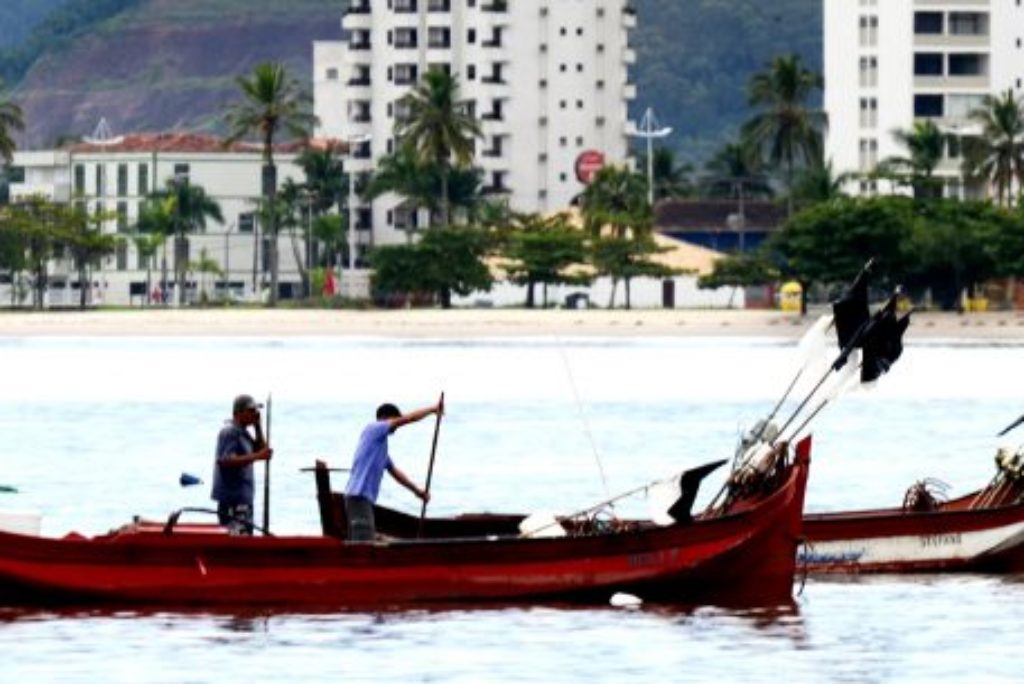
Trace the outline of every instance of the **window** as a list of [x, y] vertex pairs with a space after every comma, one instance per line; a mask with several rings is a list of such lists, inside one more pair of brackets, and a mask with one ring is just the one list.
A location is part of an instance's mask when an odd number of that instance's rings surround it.
[[121, 241], [117, 244], [116, 251], [116, 270], [121, 271], [127, 270], [128, 262], [128, 249], [126, 241]]
[[987, 74], [987, 56], [975, 53], [967, 53], [959, 54], [949, 54], [949, 70], [948, 72], [950, 76], [983, 76]]
[[941, 35], [944, 30], [943, 14], [940, 12], [915, 12], [914, 17], [914, 32], [918, 35]]
[[878, 143], [876, 139], [871, 138], [869, 139], [861, 139], [859, 146], [860, 150], [859, 163], [860, 171], [865, 172], [872, 171], [877, 165]]
[[149, 193], [149, 168], [147, 164], [139, 164], [137, 172], [137, 194], [141, 196]]
[[878, 61], [877, 57], [861, 57], [859, 67], [859, 85], [862, 87], [877, 87], [878, 71]]
[[117, 170], [117, 195], [120, 197], [124, 197], [128, 195], [128, 165], [123, 163], [118, 165]]
[[117, 222], [117, 231], [120, 233], [128, 232], [128, 207], [127, 202], [119, 201], [116, 206]]
[[989, 33], [989, 23], [987, 14], [975, 12], [951, 12], [949, 16], [949, 31], [950, 35], [970, 36], [987, 36]]
[[872, 97], [868, 98], [860, 98], [860, 127], [869, 129], [877, 127], [877, 106], [878, 108], [877, 98]]
[[86, 172], [84, 164], [76, 164], [74, 168], [74, 191], [76, 195], [85, 195], [85, 182]]
[[10, 184], [25, 183], [25, 168], [21, 166], [9, 166], [7, 172], [7, 179]]
[[253, 233], [255, 228], [255, 214], [250, 212], [239, 214], [237, 223], [239, 233]]
[[102, 163], [95, 166], [95, 176], [96, 196], [102, 196], [106, 194], [106, 169]]
[[326, 71], [326, 79], [330, 81], [334, 81], [338, 80], [339, 73], [337, 68], [328, 68]]
[[944, 114], [944, 106], [943, 96], [938, 94], [920, 94], [914, 96], [914, 116], [918, 118], [941, 118]]
[[943, 57], [942, 53], [915, 53], [914, 58], [914, 74], [917, 76], [943, 76]]
[[878, 43], [878, 17], [873, 15], [871, 16], [861, 16], [859, 20], [859, 42], [861, 47], [875, 47]]
[[187, 163], [176, 163], [174, 166], [174, 178], [178, 181], [188, 183], [190, 174], [190, 165]]

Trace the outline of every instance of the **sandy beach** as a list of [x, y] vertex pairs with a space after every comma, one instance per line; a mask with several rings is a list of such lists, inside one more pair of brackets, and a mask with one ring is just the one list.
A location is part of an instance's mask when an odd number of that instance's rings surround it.
[[[180, 310], [21, 312], [0, 312], [0, 337], [69, 336], [283, 336], [406, 337], [410, 338], [455, 337], [572, 336], [614, 337], [699, 336], [759, 336], [797, 338], [817, 316], [815, 310], [806, 318], [775, 311], [634, 310], [540, 310], [536, 311], [504, 309], [363, 311], [335, 310], [246, 310], [198, 309]], [[1024, 341], [1024, 312], [999, 312], [966, 314], [917, 312], [914, 316], [907, 338], [956, 338]]]

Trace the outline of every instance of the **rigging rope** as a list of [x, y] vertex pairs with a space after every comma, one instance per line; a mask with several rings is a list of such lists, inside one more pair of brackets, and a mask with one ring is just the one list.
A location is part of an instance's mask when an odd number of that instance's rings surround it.
[[[594, 438], [591, 430], [589, 421], [583, 406], [571, 368], [563, 346], [561, 338], [556, 338], [560, 356], [572, 390], [578, 413], [600, 474], [605, 493], [608, 498], [612, 497], [602, 461]], [[615, 504], [609, 504], [613, 509]]]

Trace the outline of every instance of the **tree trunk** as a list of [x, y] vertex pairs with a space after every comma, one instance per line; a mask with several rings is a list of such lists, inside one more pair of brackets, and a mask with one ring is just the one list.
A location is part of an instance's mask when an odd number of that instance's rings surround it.
[[447, 164], [442, 164], [441, 174], [442, 192], [441, 204], [442, 210], [442, 227], [448, 227], [450, 219], [449, 192], [448, 187], [449, 181]]
[[448, 288], [442, 288], [440, 292], [441, 304], [443, 309], [452, 309], [451, 300], [451, 290]]
[[46, 270], [46, 263], [42, 260], [37, 260], [35, 271], [35, 308], [39, 310], [44, 310], [44, 305], [45, 293], [47, 285]]
[[175, 279], [177, 291], [177, 298], [179, 307], [183, 307], [186, 303], [185, 291], [186, 287], [187, 259], [182, 264], [184, 253], [185, 238], [183, 234], [175, 237]]
[[627, 310], [631, 309], [631, 278], [624, 278], [625, 307]]
[[87, 279], [86, 268], [80, 265], [78, 271], [79, 282], [80, 286], [79, 307], [80, 311], [85, 311], [87, 304], [87, 290], [84, 286], [84, 283]]
[[612, 286], [610, 298], [608, 306], [609, 309], [614, 309], [615, 301], [617, 290], [618, 282], [618, 278], [612, 277]]
[[535, 292], [534, 288], [535, 284], [533, 280], [528, 280], [527, 285], [527, 292], [526, 307], [531, 309], [535, 307]]
[[290, 233], [290, 240], [294, 256], [299, 273], [304, 294], [308, 298], [312, 297], [311, 287], [311, 282], [309, 278], [309, 273], [308, 264], [304, 265], [304, 259], [299, 247], [298, 240], [295, 232], [293, 229]]

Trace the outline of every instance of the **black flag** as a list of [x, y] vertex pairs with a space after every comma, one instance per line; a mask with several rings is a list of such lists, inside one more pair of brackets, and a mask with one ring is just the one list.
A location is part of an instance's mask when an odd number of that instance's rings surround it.
[[903, 349], [902, 338], [910, 322], [910, 312], [899, 319], [896, 315], [896, 306], [899, 296], [898, 291], [890, 299], [884, 307], [875, 314], [864, 333], [862, 342], [863, 356], [861, 371], [861, 382], [866, 383], [873, 382], [888, 371], [900, 357]]
[[842, 298], [833, 303], [834, 320], [840, 349], [844, 350], [857, 341], [857, 335], [868, 322], [870, 318], [870, 314], [868, 302], [868, 278], [874, 259], [868, 261], [846, 293]]

